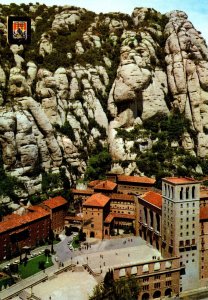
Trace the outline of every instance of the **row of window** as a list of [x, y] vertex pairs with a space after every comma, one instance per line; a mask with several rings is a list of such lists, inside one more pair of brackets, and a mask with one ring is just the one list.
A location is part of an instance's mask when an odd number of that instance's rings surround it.
[[[187, 236], [191, 235], [191, 233], [190, 232], [186, 232], [186, 236]], [[181, 231], [180, 233], [180, 237], [183, 237], [183, 233]], [[195, 231], [193, 231], [192, 230], [192, 235], [195, 235]]]
[[[180, 213], [180, 215], [183, 215], [184, 210], [181, 210]], [[188, 209], [186, 212], [187, 216], [190, 212], [191, 213]], [[195, 214], [195, 210], [193, 208], [192, 213]]]
[[[154, 288], [157, 289], [161, 287], [161, 283], [157, 282], [159, 283], [154, 283]], [[143, 291], [145, 291], [149, 290], [149, 285], [145, 285], [142, 287]], [[167, 281], [166, 284], [166, 286], [171, 286], [172, 284], [172, 282], [171, 281]]]
[[[149, 282], [150, 277], [145, 277], [144, 279], [143, 277], [143, 282]], [[156, 280], [161, 279], [161, 275], [155, 275], [154, 278]], [[166, 277], [171, 277], [171, 273], [166, 273]]]
[[[189, 229], [189, 225], [191, 225], [191, 224], [186, 224], [186, 229]], [[195, 223], [192, 223], [192, 227], [193, 228], [195, 228]], [[183, 225], [180, 225], [180, 229], [183, 229], [184, 228]], [[190, 227], [191, 227], [191, 226], [190, 226]]]

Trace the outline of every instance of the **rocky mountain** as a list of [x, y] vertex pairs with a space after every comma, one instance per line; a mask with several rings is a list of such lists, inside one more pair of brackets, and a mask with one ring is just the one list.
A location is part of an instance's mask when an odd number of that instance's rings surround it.
[[[89, 158], [108, 149], [112, 158], [111, 171], [120, 173], [154, 175], [158, 180], [165, 175], [179, 175], [200, 176], [208, 174], [208, 49], [205, 40], [188, 19], [186, 13], [181, 11], [173, 11], [163, 15], [153, 9], [145, 8], [135, 8], [131, 16], [119, 13], [96, 14], [85, 9], [70, 6], [20, 5], [13, 4], [9, 6], [0, 5], [0, 84], [1, 88], [0, 99], [0, 138], [2, 158], [2, 173], [5, 179], [16, 177], [21, 183], [21, 188], [13, 187], [17, 197], [24, 198], [51, 188], [59, 188], [64, 181], [72, 184], [85, 173]], [[6, 19], [7, 15], [30, 16], [32, 21], [32, 41], [30, 45], [8, 45], [6, 39], [7, 34]], [[0, 190], [5, 202], [5, 190]]]

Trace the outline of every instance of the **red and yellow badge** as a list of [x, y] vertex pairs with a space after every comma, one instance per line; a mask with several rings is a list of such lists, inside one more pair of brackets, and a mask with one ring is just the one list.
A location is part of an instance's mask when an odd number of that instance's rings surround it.
[[8, 42], [11, 44], [26, 44], [30, 43], [31, 39], [31, 22], [30, 18], [26, 17], [19, 17], [12, 16], [8, 17], [8, 28], [7, 26], [8, 32]]
[[27, 22], [25, 21], [13, 21], [12, 27], [13, 29], [13, 38], [16, 39], [25, 39], [26, 41], [27, 37]]

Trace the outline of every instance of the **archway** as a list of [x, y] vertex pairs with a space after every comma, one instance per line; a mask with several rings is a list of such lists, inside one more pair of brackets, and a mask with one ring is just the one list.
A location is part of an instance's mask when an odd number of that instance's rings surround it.
[[90, 238], [94, 238], [95, 236], [95, 234], [92, 230], [90, 233]]
[[169, 288], [165, 290], [165, 296], [171, 296], [172, 292], [172, 290], [173, 289]]
[[144, 293], [142, 296], [142, 300], [149, 300], [150, 299], [150, 295], [148, 293]]
[[153, 295], [153, 299], [158, 298], [160, 298], [161, 294], [161, 292], [159, 291], [155, 291]]

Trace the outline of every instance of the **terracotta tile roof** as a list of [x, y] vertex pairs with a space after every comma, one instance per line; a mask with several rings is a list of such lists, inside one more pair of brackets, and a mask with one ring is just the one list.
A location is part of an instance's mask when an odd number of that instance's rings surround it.
[[156, 180], [145, 176], [131, 176], [123, 175], [119, 175], [118, 178], [118, 183], [119, 181], [124, 182], [130, 182], [134, 183], [147, 184], [154, 184]]
[[148, 191], [150, 192], [147, 192], [140, 196], [141, 198], [142, 199], [160, 208], [161, 210], [162, 206], [162, 195], [154, 192], [152, 191]]
[[21, 216], [16, 214], [12, 214], [8, 216], [7, 217], [5, 221], [1, 222], [0, 223], [0, 233], [4, 232], [8, 230], [16, 228], [22, 225], [26, 225], [34, 221], [47, 216], [51, 216], [49, 215], [51, 214], [44, 209], [40, 207], [36, 207], [35, 205], [35, 209], [33, 206], [29, 208], [30, 212], [26, 213], [27, 214]]
[[181, 184], [194, 183], [201, 182], [199, 181], [198, 181], [192, 178], [184, 177], [167, 177], [162, 179], [164, 179], [164, 180], [174, 184]]
[[102, 181], [100, 180], [95, 180], [88, 183], [89, 188], [90, 187], [93, 187], [99, 183], [100, 182]]
[[200, 207], [200, 220], [208, 220], [208, 207]]
[[62, 196], [58, 196], [44, 201], [43, 200], [43, 204], [47, 206], [52, 209], [56, 208], [57, 207], [61, 206], [68, 203], [67, 202]]
[[107, 180], [103, 181], [102, 181], [98, 183], [98, 184], [94, 186], [94, 189], [106, 190], [110, 190], [111, 191], [115, 189], [117, 185], [117, 184], [111, 181]]
[[83, 206], [90, 206], [103, 207], [109, 202], [110, 198], [100, 193], [95, 193], [97, 194], [94, 194], [87, 199], [83, 204]]
[[114, 213], [110, 213], [106, 218], [104, 222], [107, 223], [111, 223], [114, 218], [128, 219], [133, 220], [135, 219], [135, 215], [133, 214], [124, 214]]
[[119, 200], [130, 201], [134, 202], [134, 196], [132, 195], [124, 194], [120, 194], [114, 193], [112, 194], [111, 194], [110, 198], [113, 200]]
[[93, 194], [93, 190], [91, 189], [87, 189], [83, 190], [79, 189], [72, 189], [73, 194], [78, 194], [89, 195]]

